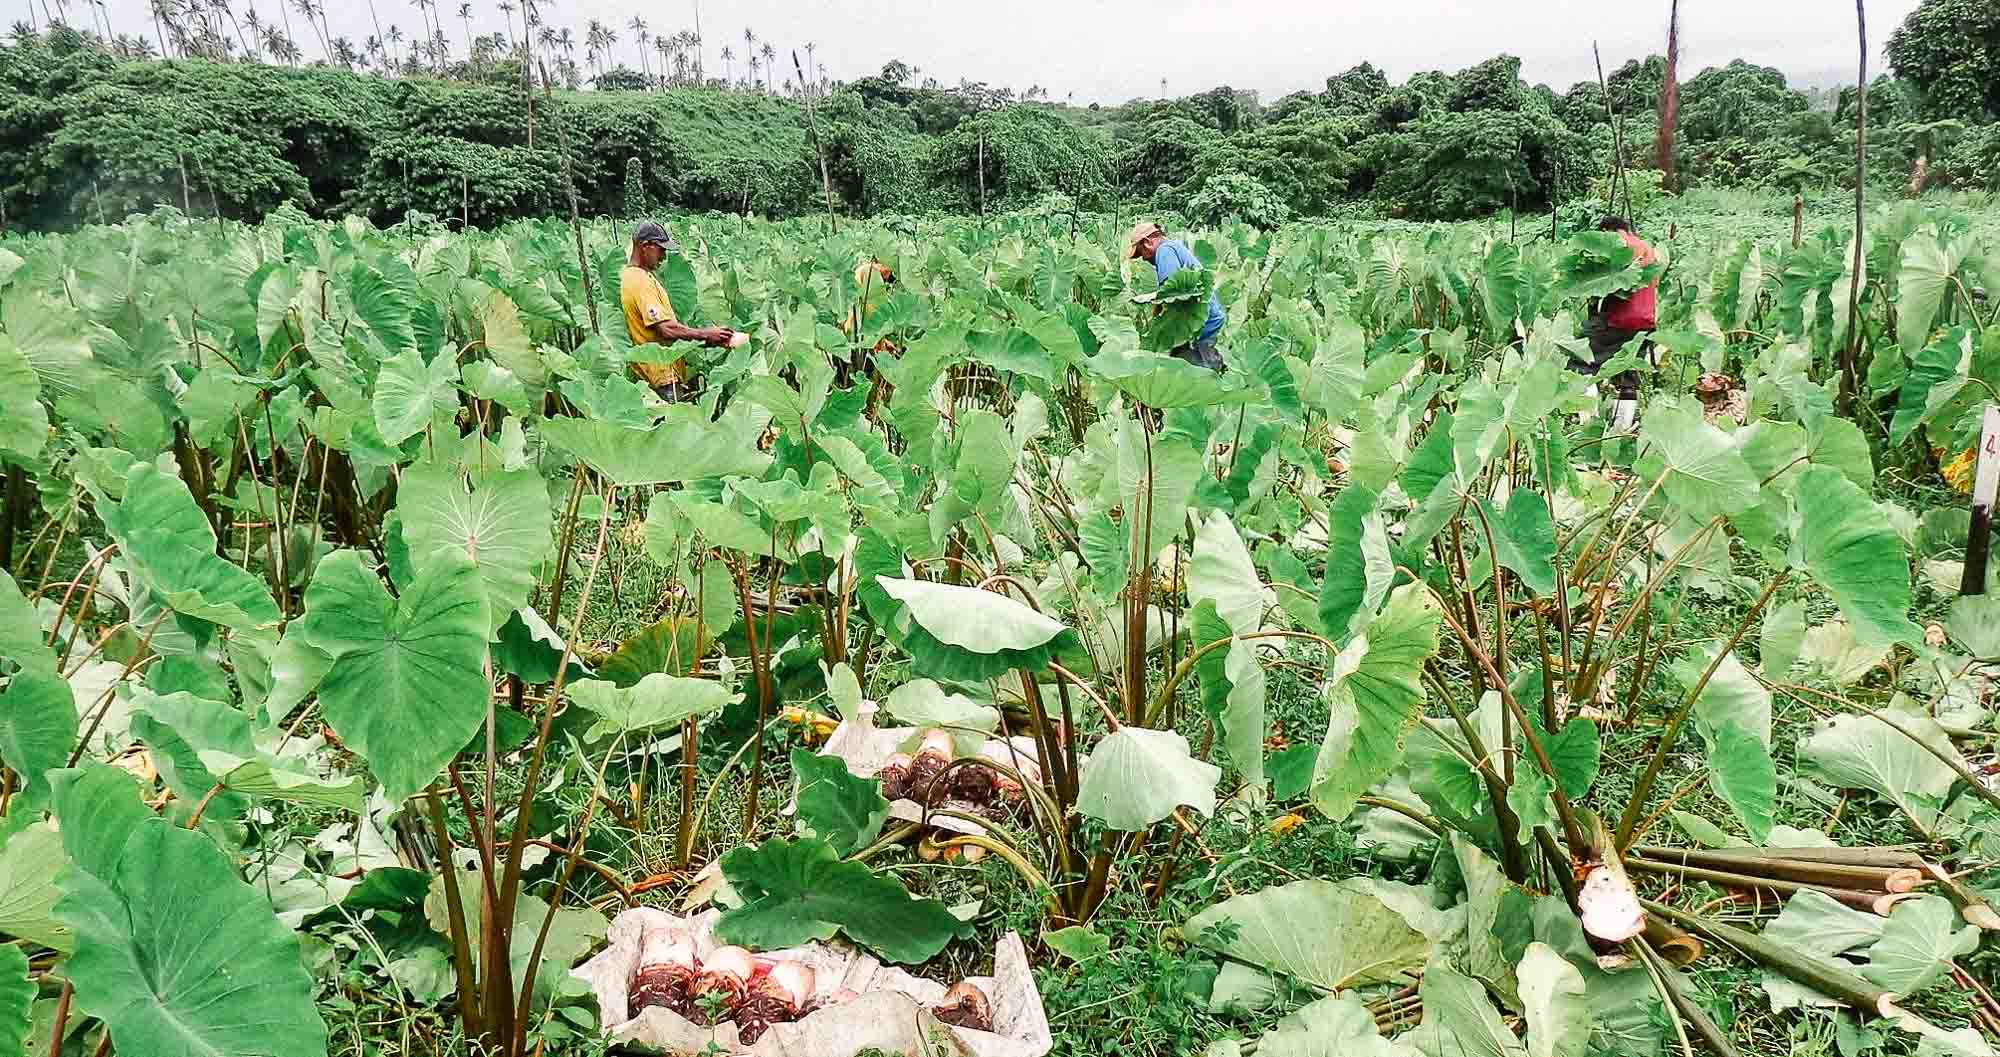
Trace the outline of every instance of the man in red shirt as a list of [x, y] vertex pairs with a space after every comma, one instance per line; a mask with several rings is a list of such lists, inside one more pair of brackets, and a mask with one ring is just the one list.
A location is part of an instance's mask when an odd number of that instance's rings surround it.
[[[1658, 280], [1644, 287], [1603, 297], [1595, 303], [1586, 326], [1593, 361], [1586, 367], [1578, 367], [1582, 373], [1594, 375], [1636, 337], [1655, 330], [1656, 322]], [[1629, 431], [1636, 417], [1639, 377], [1636, 371], [1625, 371], [1616, 376], [1617, 396], [1611, 426], [1618, 432]], [[1643, 267], [1655, 262], [1658, 256], [1650, 245], [1633, 233], [1630, 221], [1623, 217], [1609, 215], [1600, 222], [1599, 231], [1617, 232], [1634, 253], [1634, 264]]]

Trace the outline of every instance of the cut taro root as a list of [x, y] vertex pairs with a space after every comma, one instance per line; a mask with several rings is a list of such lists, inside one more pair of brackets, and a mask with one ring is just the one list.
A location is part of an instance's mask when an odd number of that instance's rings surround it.
[[754, 967], [750, 953], [741, 947], [725, 946], [714, 950], [704, 962], [690, 990], [691, 1005], [696, 1013], [690, 1019], [709, 1026], [733, 1019], [745, 999]]
[[909, 797], [911, 783], [912, 757], [905, 753], [893, 754], [878, 772], [877, 776], [881, 783], [881, 795], [891, 802]]
[[816, 984], [814, 969], [795, 961], [777, 961], [766, 971], [761, 969], [752, 981], [734, 1016], [741, 1042], [752, 1045], [762, 1037], [772, 1024], [794, 1022], [812, 1011]]
[[934, 781], [951, 762], [955, 750], [949, 733], [940, 729], [932, 729], [924, 733], [920, 750], [911, 764], [908, 797], [914, 800], [933, 806], [945, 800], [949, 790]]
[[997, 790], [996, 772], [977, 763], [961, 766], [954, 770], [949, 777], [950, 794], [955, 798], [976, 805], [986, 805], [995, 798]]
[[700, 968], [691, 937], [684, 930], [668, 925], [649, 925], [642, 934], [638, 969], [630, 992], [630, 1015], [635, 1016], [648, 1007], [665, 1007], [685, 1018], [692, 1018], [694, 1007], [691, 995]]
[[942, 1004], [933, 1007], [932, 1012], [939, 1021], [953, 1026], [989, 1032], [993, 1031], [993, 1018], [990, 1000], [980, 988], [968, 982], [961, 981], [948, 991]]

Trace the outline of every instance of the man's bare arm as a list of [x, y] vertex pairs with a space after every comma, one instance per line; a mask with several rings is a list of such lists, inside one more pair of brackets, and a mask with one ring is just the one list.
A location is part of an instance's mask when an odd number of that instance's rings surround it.
[[690, 328], [676, 321], [663, 321], [652, 325], [651, 332], [664, 344], [680, 341], [690, 341], [712, 346], [726, 344], [731, 336], [728, 328]]

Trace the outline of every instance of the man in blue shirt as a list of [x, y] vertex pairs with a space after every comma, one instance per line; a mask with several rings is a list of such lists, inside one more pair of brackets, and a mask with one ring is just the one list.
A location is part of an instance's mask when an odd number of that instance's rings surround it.
[[[1128, 241], [1129, 257], [1146, 259], [1155, 266], [1158, 282], [1163, 283], [1176, 272], [1188, 267], [1201, 268], [1202, 264], [1182, 240], [1167, 239], [1163, 229], [1156, 223], [1142, 222], [1133, 229]], [[1225, 364], [1216, 350], [1216, 342], [1227, 319], [1218, 296], [1211, 294], [1206, 321], [1193, 342], [1172, 350], [1173, 355], [1190, 363], [1217, 371], [1225, 370]]]

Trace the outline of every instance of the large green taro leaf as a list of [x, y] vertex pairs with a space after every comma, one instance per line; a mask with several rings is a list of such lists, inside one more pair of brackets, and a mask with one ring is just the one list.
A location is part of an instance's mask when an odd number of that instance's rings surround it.
[[1954, 273], [1963, 262], [1966, 246], [1962, 243], [1946, 244], [1939, 239], [1934, 228], [1927, 227], [1907, 237], [1901, 248], [1901, 267], [1898, 274], [1897, 339], [1906, 356], [1912, 356], [1926, 345], [1937, 314], [1951, 288]]
[[1100, 740], [1083, 766], [1076, 801], [1076, 810], [1118, 831], [1141, 831], [1168, 817], [1178, 807], [1187, 806], [1205, 815], [1213, 812], [1221, 769], [1191, 757], [1187, 740], [1177, 732], [1127, 726]]
[[1401, 764], [1406, 738], [1421, 718], [1424, 693], [1420, 679], [1423, 666], [1438, 650], [1438, 632], [1441, 616], [1430, 593], [1419, 584], [1398, 589], [1381, 615], [1343, 649], [1335, 665], [1336, 676], [1328, 692], [1330, 714], [1328, 730], [1314, 764], [1310, 795], [1315, 806], [1332, 818], [1345, 818], [1360, 797]]
[[16, 674], [0, 694], [0, 761], [20, 775], [22, 802], [15, 809], [32, 808], [45, 802], [50, 789], [45, 772], [65, 766], [78, 737], [78, 719], [73, 692], [67, 682], [49, 675], [24, 672]]
[[123, 500], [103, 510], [105, 528], [120, 543], [125, 561], [176, 612], [237, 629], [275, 625], [281, 616], [266, 587], [256, 576], [216, 555], [216, 535], [184, 484], [150, 463], [135, 464], [127, 475]]
[[1830, 595], [1867, 644], [1885, 644], [1912, 641], [1919, 632], [1906, 617], [1911, 603], [1911, 587], [1904, 542], [1879, 506], [1842, 473], [1829, 467], [1813, 466], [1800, 475], [1795, 495], [1796, 549], [1795, 564], [1802, 564], [1814, 581]]
[[1938, 982], [1949, 970], [1953, 959], [1973, 953], [1979, 947], [1979, 930], [1973, 926], [1958, 927], [1963, 923], [1951, 902], [1943, 896], [1929, 895], [1896, 905], [1878, 941], [1869, 949], [1869, 964], [1860, 975], [1899, 996], [1909, 996]]
[[428, 463], [405, 472], [398, 488], [398, 507], [403, 537], [419, 567], [440, 551], [453, 550], [468, 557], [476, 567], [490, 618], [495, 630], [527, 602], [534, 587], [538, 567], [553, 550], [552, 522], [546, 483], [535, 469], [490, 472], [468, 488], [463, 476], [449, 467]]
[[38, 458], [48, 439], [48, 418], [39, 398], [40, 380], [26, 358], [8, 335], [0, 333], [0, 453], [24, 460]]
[[[56, 882], [68, 860], [63, 851], [62, 837], [50, 822], [39, 822], [15, 831], [0, 846], [0, 936], [17, 937], [67, 953], [75, 948], [70, 931], [56, 920], [53, 911], [59, 895]], [[4, 1040], [0, 1040], [0, 1053], [5, 1053]]]
[[828, 842], [838, 856], [851, 854], [875, 839], [888, 816], [890, 804], [881, 794], [879, 780], [854, 776], [840, 757], [815, 754], [808, 750], [795, 748], [790, 757], [797, 780], [797, 821], [802, 832]]
[[680, 482], [732, 474], [760, 478], [772, 457], [758, 450], [755, 442], [760, 426], [747, 415], [725, 414], [720, 421], [710, 422], [707, 415], [691, 404], [670, 405], [662, 422], [647, 429], [635, 429], [609, 422], [574, 418], [549, 419], [538, 427], [544, 439], [583, 460], [619, 486]]
[[1909, 712], [1887, 712], [1900, 731], [1876, 716], [1840, 715], [1823, 723], [1797, 745], [1803, 773], [1840, 789], [1866, 789], [1885, 797], [1927, 831], [1937, 823], [1939, 805], [1957, 779], [1956, 771], [1908, 735], [1913, 734], [1949, 758], [1957, 759], [1957, 752], [1943, 728], [1930, 717]]
[[[1432, 942], [1406, 922], [1405, 918], [1373, 894], [1320, 879], [1307, 879], [1223, 900], [1190, 919], [1184, 932], [1229, 958], [1328, 991], [1394, 981], [1425, 965]], [[1237, 926], [1232, 938], [1224, 942], [1214, 928], [1225, 921]]]
[[1407, 1037], [1425, 1057], [1527, 1057], [1528, 1050], [1503, 1023], [1480, 982], [1442, 965], [1432, 965], [1424, 972], [1420, 987], [1423, 1021]]
[[378, 432], [389, 445], [397, 445], [424, 429], [438, 411], [457, 407], [458, 364], [454, 357], [441, 354], [427, 364], [419, 351], [411, 347], [384, 361], [377, 379], [373, 403], [374, 420]]
[[27, 955], [16, 944], [0, 945], [0, 1057], [22, 1057], [26, 1053], [27, 1037], [31, 1023], [30, 1015], [38, 989], [34, 981], [30, 979]]
[[1320, 631], [1342, 644], [1367, 625], [1389, 590], [1394, 574], [1388, 537], [1375, 492], [1352, 484], [1335, 499], [1328, 513], [1327, 562], [1318, 601]]
[[1650, 408], [1642, 428], [1642, 438], [1655, 449], [1663, 466], [1662, 488], [1668, 499], [1698, 522], [1740, 513], [1758, 504], [1760, 483], [1728, 435], [1704, 421], [1696, 412], [1676, 406]]
[[1290, 1014], [1257, 1040], [1255, 1052], [1259, 1057], [1414, 1057], [1416, 1051], [1405, 1044], [1383, 1038], [1373, 1018], [1358, 993], [1346, 992], [1321, 998]]
[[321, 710], [344, 742], [366, 758], [391, 799], [399, 801], [422, 790], [480, 727], [487, 711], [490, 689], [482, 670], [489, 623], [476, 570], [468, 559], [448, 549], [439, 551], [399, 598], [393, 598], [357, 551], [339, 551], [322, 560], [306, 593], [305, 629], [309, 642], [335, 660], [318, 688]]
[[893, 632], [911, 655], [919, 675], [963, 681], [995, 678], [1011, 670], [1039, 670], [1062, 650], [1077, 642], [1074, 632], [1023, 603], [1000, 594], [976, 588], [882, 575], [869, 564], [869, 546], [865, 538], [856, 564], [866, 592], [880, 592], [875, 604], [886, 608]]
[[57, 675], [57, 664], [54, 652], [48, 645], [35, 611], [20, 590], [15, 580], [4, 569], [0, 569], [0, 660], [11, 661], [23, 671], [49, 676]]
[[76, 934], [77, 949], [66, 964], [79, 1011], [104, 1020], [119, 1052], [157, 1057], [307, 1057], [326, 1053], [327, 1029], [312, 1001], [313, 984], [301, 958], [296, 935], [277, 921], [264, 897], [241, 880], [234, 865], [206, 835], [150, 818], [132, 829], [118, 857], [101, 876], [74, 867], [65, 874], [57, 914]]
[[912, 579], [900, 579], [878, 576], [878, 584], [891, 596], [908, 607], [914, 620], [932, 635], [945, 644], [985, 654], [1030, 650], [1045, 645], [1061, 633], [1065, 625], [1010, 597], [976, 588]]
[[1577, 968], [1566, 961], [1552, 946], [1536, 941], [1529, 945], [1518, 971], [1527, 1027], [1528, 1057], [1586, 1057], [1591, 1033], [1591, 1017], [1586, 998], [1586, 982]]
[[771, 840], [731, 851], [721, 859], [724, 876], [745, 903], [724, 913], [716, 924], [716, 934], [722, 940], [757, 950], [781, 949], [813, 941], [826, 941], [840, 932], [890, 962], [908, 964], [927, 962], [966, 927], [938, 900], [912, 898], [897, 881], [873, 873], [863, 864], [841, 860], [824, 840], [809, 838], [793, 840]]
[[612, 734], [634, 734], [669, 726], [690, 718], [711, 714], [742, 700], [742, 694], [731, 694], [724, 685], [712, 679], [682, 678], [657, 671], [643, 676], [631, 687], [621, 687], [608, 680], [588, 679], [572, 684], [569, 691], [572, 701], [599, 717], [586, 737], [593, 741]]
[[[1734, 652], [1724, 656], [1695, 701], [1694, 712], [1697, 728], [1704, 742], [1711, 785], [1744, 825], [1753, 843], [1764, 844], [1775, 822], [1777, 775], [1770, 752], [1771, 730], [1771, 694], [1745, 667]], [[1713, 645], [1692, 652], [1668, 670], [1683, 687], [1691, 691], [1714, 660]]]

